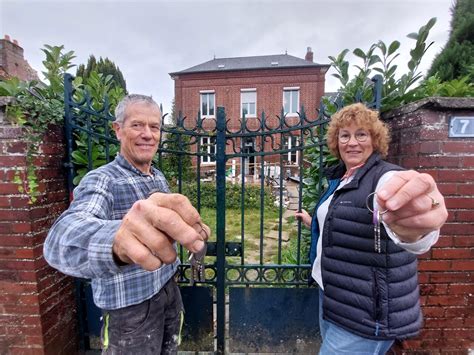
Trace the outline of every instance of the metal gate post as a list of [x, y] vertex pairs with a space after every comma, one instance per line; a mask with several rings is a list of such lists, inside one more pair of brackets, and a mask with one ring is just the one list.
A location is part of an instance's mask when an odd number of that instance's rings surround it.
[[74, 176], [74, 167], [72, 161], [73, 144], [72, 127], [71, 121], [72, 121], [71, 105], [72, 103], [72, 81], [73, 79], [71, 75], [66, 73], [64, 76], [64, 108], [65, 112], [64, 119], [64, 125], [66, 145], [67, 154], [66, 155], [66, 161], [64, 164], [67, 170], [67, 181], [70, 201], [72, 201], [72, 192], [74, 188], [73, 182]]
[[216, 235], [217, 245], [217, 288], [216, 292], [217, 308], [217, 354], [224, 354], [225, 350], [225, 260], [225, 221], [226, 207], [225, 203], [226, 181], [225, 176], [226, 150], [226, 120], [225, 109], [222, 107], [217, 107], [217, 117], [216, 128], [217, 132], [216, 147], [216, 195], [217, 207]]

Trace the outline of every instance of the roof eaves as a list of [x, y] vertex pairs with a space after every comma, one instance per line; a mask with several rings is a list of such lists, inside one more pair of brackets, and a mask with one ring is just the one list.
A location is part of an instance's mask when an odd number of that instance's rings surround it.
[[227, 72], [246, 71], [253, 70], [251, 71], [260, 70], [280, 70], [285, 69], [308, 68], [324, 68], [329, 69], [331, 65], [329, 64], [322, 64], [312, 63], [315, 65], [302, 65], [280, 66], [258, 67], [242, 68], [220, 69], [213, 69], [197, 70], [189, 71], [186, 69], [182, 71], [168, 73], [172, 77], [178, 75], [183, 75], [201, 73], [212, 73]]

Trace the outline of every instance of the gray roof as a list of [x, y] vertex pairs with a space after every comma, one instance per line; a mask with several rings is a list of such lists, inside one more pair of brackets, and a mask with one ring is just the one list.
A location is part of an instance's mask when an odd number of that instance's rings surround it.
[[329, 64], [319, 64], [286, 54], [281, 54], [277, 55], [254, 56], [246, 57], [224, 58], [217, 58], [189, 68], [176, 72], [170, 73], [171, 76], [181, 74], [204, 72], [224, 71], [247, 70], [257, 69], [278, 68], [316, 67], [329, 67]]

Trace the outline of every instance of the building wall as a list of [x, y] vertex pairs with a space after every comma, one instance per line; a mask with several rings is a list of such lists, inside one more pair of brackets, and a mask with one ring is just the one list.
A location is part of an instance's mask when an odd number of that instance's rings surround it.
[[432, 175], [445, 198], [449, 214], [448, 220], [441, 230], [440, 239], [432, 249], [419, 257], [419, 273], [421, 300], [425, 321], [424, 327], [419, 337], [397, 344], [393, 350], [398, 354], [467, 354], [469, 349], [474, 349], [474, 153], [474, 138], [448, 138], [450, 116], [474, 116], [474, 99], [442, 98], [430, 98], [403, 107], [390, 113], [385, 117], [392, 131], [392, 141], [389, 153], [389, 160], [402, 166]]
[[38, 80], [38, 77], [36, 71], [32, 69], [28, 62], [24, 58], [23, 48], [19, 46], [18, 42], [15, 40], [11, 41], [9, 36], [6, 35], [4, 39], [0, 39], [0, 79], [6, 79], [10, 77], [16, 77], [23, 81]]
[[[300, 95], [300, 106], [304, 107], [306, 115], [312, 119], [316, 119], [321, 98], [324, 94], [325, 76], [325, 70], [317, 67], [309, 68], [273, 69], [201, 73], [195, 73], [175, 76], [175, 109], [177, 114], [180, 110], [186, 118], [185, 124], [189, 127], [194, 127], [200, 106], [200, 91], [209, 90], [214, 90], [216, 107], [221, 106], [225, 107], [227, 120], [230, 120], [228, 126], [231, 131], [237, 131], [241, 125], [241, 89], [256, 89], [257, 103], [256, 111], [257, 117], [261, 118], [262, 111], [265, 112], [266, 122], [269, 127], [276, 128], [279, 124], [279, 118], [283, 105], [283, 89], [289, 87], [299, 87]], [[254, 130], [260, 126], [260, 121], [254, 118], [247, 118], [247, 128]], [[211, 120], [205, 120], [203, 127], [210, 129], [216, 126]], [[286, 122], [293, 124], [300, 120], [296, 117], [288, 117]], [[272, 160], [278, 159], [276, 155], [267, 159]], [[279, 143], [281, 137], [277, 136], [275, 142]], [[232, 147], [228, 145], [227, 152], [231, 151]], [[265, 142], [267, 147], [271, 142]], [[262, 144], [258, 140], [255, 144]], [[258, 164], [259, 158], [254, 161]]]
[[192, 118], [196, 118], [200, 107], [200, 90], [215, 90], [216, 98], [216, 106], [224, 106], [228, 119], [230, 118], [233, 125], [237, 125], [237, 121], [240, 117], [240, 89], [256, 88], [257, 96], [257, 113], [259, 117], [262, 111], [270, 118], [280, 115], [283, 103], [283, 87], [300, 87], [300, 105], [304, 105], [306, 113], [314, 116], [319, 105], [320, 100], [324, 93], [325, 78], [321, 68], [312, 68], [278, 69], [253, 70], [229, 72], [196, 73], [177, 76], [175, 80], [175, 101], [176, 111], [182, 111], [183, 115]]

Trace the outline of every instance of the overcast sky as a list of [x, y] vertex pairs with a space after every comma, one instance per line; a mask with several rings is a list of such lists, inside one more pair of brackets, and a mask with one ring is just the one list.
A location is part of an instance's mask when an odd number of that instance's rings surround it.
[[[387, 44], [394, 40], [401, 41], [400, 63], [403, 69], [398, 76], [405, 72], [410, 50], [416, 41], [405, 37], [408, 33], [415, 32], [432, 17], [437, 17], [437, 22], [428, 39], [435, 42], [424, 58], [420, 69], [425, 73], [434, 57], [446, 43], [449, 34], [452, 0], [278, 0], [225, 0], [165, 1], [140, 0], [134, 1], [90, 0], [72, 1], [68, 0], [52, 1], [30, 0], [0, 0], [0, 19], [1, 37], [7, 34], [13, 39], [17, 39], [30, 65], [39, 72], [43, 70], [41, 62], [45, 57], [41, 49], [45, 45], [64, 45], [67, 51], [73, 50], [77, 57], [73, 62], [78, 65], [86, 62], [91, 53], [98, 57], [107, 57], [116, 63], [124, 74], [129, 92], [152, 95], [157, 102], [163, 103], [165, 113], [169, 111], [174, 94], [174, 83], [169, 74], [216, 58], [280, 54], [286, 53], [304, 59], [307, 47], [312, 47], [316, 63], [329, 64], [328, 56], [335, 56], [348, 47], [351, 51], [358, 47], [366, 51], [372, 43], [382, 40]], [[326, 75], [326, 91], [336, 91], [340, 83], [330, 75], [335, 72], [331, 69]], [[75, 68], [70, 72], [75, 74]]]

